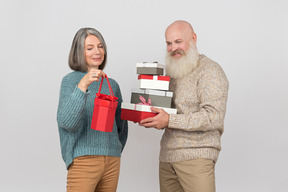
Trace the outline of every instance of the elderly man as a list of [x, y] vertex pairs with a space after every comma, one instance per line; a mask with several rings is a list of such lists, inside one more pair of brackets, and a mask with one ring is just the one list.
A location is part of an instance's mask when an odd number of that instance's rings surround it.
[[224, 129], [224, 121], [228, 92], [228, 81], [225, 74], [220, 65], [215, 62], [204, 55], [198, 53], [196, 46], [197, 37], [191, 25], [185, 21], [176, 21], [166, 28], [165, 34], [167, 46], [166, 65], [166, 73], [171, 77], [170, 90], [174, 92], [173, 101], [173, 106], [177, 108], [179, 114], [168, 114], [162, 109], [151, 107], [152, 111], [159, 113], [157, 116], [143, 120], [138, 124], [148, 128], [153, 127], [157, 129], [165, 129], [161, 142], [159, 171], [161, 192], [176, 192], [181, 191], [190, 192], [211, 192], [215, 191], [215, 165], [221, 148], [220, 139]]

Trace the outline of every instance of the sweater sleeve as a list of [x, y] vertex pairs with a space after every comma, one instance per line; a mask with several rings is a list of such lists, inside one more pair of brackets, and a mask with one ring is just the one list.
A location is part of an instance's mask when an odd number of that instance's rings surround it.
[[169, 123], [168, 128], [180, 129], [186, 131], [203, 131], [218, 130], [222, 135], [224, 124], [224, 119], [226, 110], [226, 106], [228, 94], [228, 89], [229, 85], [225, 74], [221, 67], [218, 67], [209, 69], [204, 72], [198, 82], [198, 92], [200, 103], [199, 107], [199, 111], [190, 112], [182, 114], [171, 114], [169, 118]]
[[118, 84], [115, 81], [115, 96], [118, 97], [118, 105], [116, 111], [115, 117], [118, 130], [119, 139], [122, 145], [122, 152], [124, 148], [127, 140], [128, 132], [128, 124], [126, 120], [123, 120], [119, 117], [121, 117], [121, 103], [123, 102], [121, 92]]
[[85, 93], [82, 91], [77, 87], [77, 83], [73, 82], [76, 81], [66, 77], [64, 77], [61, 84], [59, 103], [58, 107], [57, 116], [57, 120], [59, 127], [67, 130], [68, 131], [76, 131], [80, 124], [82, 119], [86, 102], [89, 91]]

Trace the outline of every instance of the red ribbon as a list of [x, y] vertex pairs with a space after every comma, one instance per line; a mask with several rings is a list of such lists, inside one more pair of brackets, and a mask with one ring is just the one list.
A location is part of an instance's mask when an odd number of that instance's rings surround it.
[[116, 101], [118, 98], [114, 96], [110, 95], [100, 94], [102, 93], [96, 93], [97, 97], [100, 99], [105, 100]]

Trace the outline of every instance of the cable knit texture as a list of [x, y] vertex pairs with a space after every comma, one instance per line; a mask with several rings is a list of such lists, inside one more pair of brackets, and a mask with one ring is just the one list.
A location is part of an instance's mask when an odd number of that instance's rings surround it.
[[[115, 80], [108, 78], [115, 96], [118, 97], [118, 106], [116, 111], [114, 123], [112, 132], [102, 132], [91, 129], [91, 124], [94, 106], [94, 99], [98, 90], [101, 78], [99, 82], [94, 82], [88, 87], [88, 91], [84, 93], [77, 86], [80, 81], [87, 72], [74, 71], [65, 76], [62, 80], [57, 116], [58, 127], [60, 136], [60, 140], [62, 157], [66, 165], [67, 170], [73, 159], [79, 156], [90, 155], [104, 155], [120, 157], [126, 142], [128, 129], [127, 123], [128, 122], [120, 119], [122, 98], [119, 86]], [[104, 78], [103, 84], [101, 89], [101, 93], [110, 95], [107, 82]]]
[[161, 140], [160, 161], [170, 163], [200, 158], [213, 159], [216, 163], [221, 147], [221, 143], [220, 138], [224, 130], [224, 119], [225, 115], [229, 84], [225, 74], [220, 65], [208, 58], [204, 55], [200, 55], [198, 66], [190, 73], [182, 78], [176, 79], [171, 79], [170, 86], [170, 90], [174, 92], [172, 106], [177, 108], [177, 114], [172, 114], [170, 115], [168, 128], [166, 128]]

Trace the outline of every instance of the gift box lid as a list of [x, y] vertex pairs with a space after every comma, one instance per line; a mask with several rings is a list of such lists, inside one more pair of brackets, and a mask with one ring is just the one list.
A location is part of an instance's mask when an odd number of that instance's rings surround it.
[[173, 92], [168, 91], [156, 90], [148, 89], [144, 89], [132, 88], [131, 91], [131, 93], [145, 94], [154, 95], [160, 96], [173, 97]]
[[141, 74], [139, 75], [138, 76], [138, 80], [144, 79], [149, 80], [157, 80], [166, 81], [170, 81], [170, 77], [169, 76], [165, 76], [151, 75], [145, 75]]
[[[150, 108], [152, 106], [146, 105], [137, 104], [127, 103], [123, 103], [123, 101], [121, 104], [121, 108], [124, 109], [139, 111], [148, 112], [152, 112]], [[160, 108], [167, 112], [169, 114], [175, 114], [177, 113], [177, 109], [173, 108], [167, 108], [155, 106], [152, 107]]]
[[157, 63], [159, 62], [143, 62], [141, 63], [136, 63], [136, 67], [145, 67], [156, 68], [160, 68], [164, 69], [164, 65], [162, 64]]

